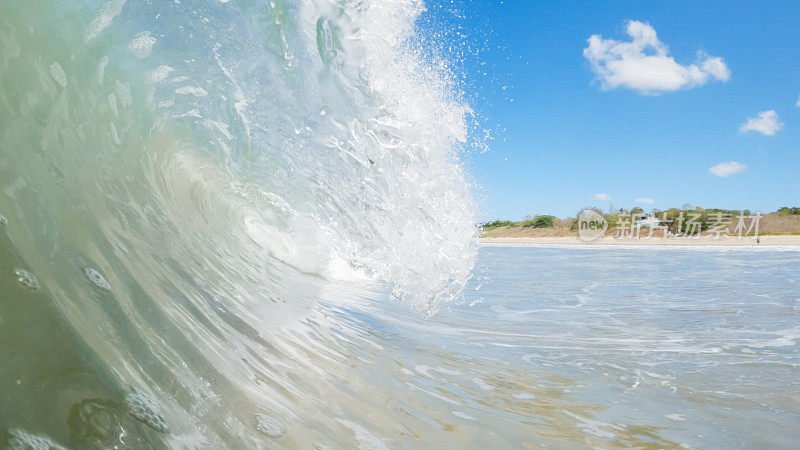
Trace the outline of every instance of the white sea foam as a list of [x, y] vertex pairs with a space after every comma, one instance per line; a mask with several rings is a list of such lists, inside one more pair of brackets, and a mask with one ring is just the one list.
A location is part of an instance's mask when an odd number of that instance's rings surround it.
[[35, 435], [19, 429], [13, 429], [8, 432], [10, 436], [9, 440], [7, 444], [10, 450], [65, 450], [67, 448], [57, 443], [47, 436], [43, 435]]
[[113, 92], [108, 94], [108, 100], [109, 106], [114, 116], [118, 116], [119, 114], [116, 96]]
[[190, 86], [186, 85], [175, 90], [175, 93], [182, 95], [192, 95], [196, 97], [204, 97], [208, 95], [207, 91], [200, 87], [194, 86]]
[[120, 14], [125, 3], [125, 0], [113, 0], [104, 4], [100, 9], [97, 16], [92, 21], [86, 29], [85, 41], [88, 42], [96, 37], [109, 25], [110, 25], [114, 18]]
[[151, 81], [157, 83], [161, 83], [165, 82], [170, 73], [175, 70], [171, 67], [166, 65], [162, 65], [152, 70], [151, 75]]
[[108, 56], [103, 56], [98, 63], [97, 72], [97, 83], [102, 85], [104, 81], [105, 70], [109, 60]]
[[382, 440], [375, 436], [360, 425], [351, 421], [343, 419], [336, 419], [342, 424], [353, 431], [355, 435], [355, 437], [359, 444], [359, 448], [366, 450], [388, 450], [388, 448]]
[[40, 287], [37, 278], [30, 272], [23, 269], [16, 269], [15, 274], [17, 277], [17, 281], [24, 287], [29, 290], [36, 290]]
[[113, 122], [109, 122], [109, 128], [113, 143], [118, 146], [121, 144], [120, 138], [116, 127]]
[[67, 83], [67, 77], [61, 65], [57, 62], [52, 62], [49, 67], [50, 73], [54, 80], [62, 87], [66, 87]]
[[256, 417], [257, 420], [256, 427], [259, 431], [266, 435], [270, 437], [276, 438], [282, 436], [285, 432], [285, 427], [276, 420], [270, 417], [263, 414], [257, 414]]
[[153, 398], [143, 391], [136, 388], [124, 398], [130, 410], [131, 414], [138, 420], [144, 423], [155, 430], [161, 432], [168, 432], [168, 427], [165, 418], [160, 406]]
[[143, 59], [150, 55], [153, 47], [157, 41], [151, 34], [149, 31], [142, 31], [137, 34], [129, 44], [129, 48], [138, 58]]
[[130, 89], [130, 83], [128, 82], [123, 83], [118, 80], [115, 80], [115, 89], [116, 95], [120, 103], [124, 107], [129, 107], [133, 102]]
[[108, 282], [102, 274], [95, 269], [87, 267], [83, 269], [85, 277], [94, 285], [102, 289], [106, 290], [110, 290], [112, 285]]

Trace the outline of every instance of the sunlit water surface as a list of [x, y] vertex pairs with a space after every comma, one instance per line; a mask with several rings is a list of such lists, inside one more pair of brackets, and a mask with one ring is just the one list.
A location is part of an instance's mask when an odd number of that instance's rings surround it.
[[[446, 307], [430, 320], [400, 304], [376, 285], [351, 282], [325, 285], [305, 314], [274, 328], [252, 329], [242, 322], [232, 323], [226, 350], [215, 355], [212, 340], [173, 350], [196, 363], [160, 376], [147, 351], [131, 357], [140, 370], [154, 376], [145, 388], [167, 430], [160, 431], [131, 413], [129, 386], [105, 386], [91, 357], [78, 343], [70, 343], [64, 361], [40, 362], [44, 368], [76, 370], [44, 374], [23, 373], [24, 367], [3, 368], [6, 383], [11, 372], [21, 373], [16, 385], [4, 384], [3, 417], [10, 424], [74, 445], [102, 439], [158, 447], [231, 445], [302, 448], [317, 444], [338, 448], [435, 448], [588, 447], [697, 448], [795, 448], [800, 442], [800, 374], [797, 340], [800, 335], [800, 251], [772, 250], [561, 248], [519, 248], [483, 247], [464, 301]], [[33, 343], [21, 344], [40, 352], [56, 344]], [[70, 331], [53, 329], [48, 334], [70, 339]], [[164, 341], [187, 332], [162, 330]], [[40, 302], [47, 299], [19, 297], [19, 301]]]

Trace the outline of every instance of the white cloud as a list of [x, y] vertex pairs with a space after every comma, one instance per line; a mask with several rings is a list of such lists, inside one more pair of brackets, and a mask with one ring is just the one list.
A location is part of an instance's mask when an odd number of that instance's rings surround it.
[[640, 197], [635, 200], [635, 203], [640, 204], [652, 204], [654, 203], [654, 199], [645, 197]]
[[772, 110], [760, 112], [757, 117], [748, 118], [746, 122], [739, 128], [740, 132], [754, 131], [771, 136], [784, 127], [784, 123], [780, 122], [776, 111]]
[[711, 167], [709, 170], [709, 172], [719, 177], [726, 177], [744, 172], [748, 167], [744, 164], [738, 162], [732, 161], [730, 162], [723, 162]]
[[723, 58], [705, 55], [703, 52], [699, 52], [698, 57], [702, 60], [701, 69], [716, 79], [724, 82], [729, 80], [731, 72], [725, 63]]
[[698, 51], [698, 64], [682, 65], [676, 62], [674, 58], [668, 55], [668, 46], [659, 40], [653, 27], [646, 23], [635, 21], [628, 21], [626, 32], [632, 41], [619, 41], [611, 39], [604, 39], [599, 35], [592, 35], [588, 40], [588, 47], [583, 50], [584, 57], [590, 62], [593, 72], [602, 83], [603, 89], [608, 90], [620, 87], [625, 87], [647, 94], [653, 94], [663, 91], [671, 91], [703, 85], [711, 79], [726, 81], [730, 79], [730, 71], [722, 58], [708, 55]]
[[798, 99], [796, 105], [798, 107], [800, 107], [800, 96], [798, 96]]
[[594, 199], [600, 201], [606, 201], [611, 199], [610, 195], [609, 195], [605, 193], [597, 193], [594, 195]]

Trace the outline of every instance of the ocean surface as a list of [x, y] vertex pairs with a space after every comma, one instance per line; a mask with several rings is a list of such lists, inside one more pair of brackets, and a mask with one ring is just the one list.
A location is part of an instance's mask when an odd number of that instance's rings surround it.
[[[326, 283], [306, 308], [278, 321], [272, 318], [276, 305], [253, 305], [237, 314], [210, 298], [206, 311], [183, 311], [179, 303], [155, 305], [133, 300], [131, 316], [119, 311], [104, 322], [80, 324], [125, 335], [118, 367], [111, 366], [81, 340], [79, 331], [56, 316], [48, 298], [5, 276], [1, 330], [4, 356], [0, 421], [12, 431], [76, 447], [173, 448], [245, 447], [252, 448], [568, 448], [796, 448], [800, 443], [800, 351], [800, 251], [787, 249], [751, 249], [483, 247], [463, 297], [427, 319], [392, 296], [387, 288], [361, 281]], [[121, 308], [109, 294], [91, 296], [101, 309]], [[176, 320], [185, 314], [199, 321], [188, 325]], [[315, 282], [298, 275], [296, 288]], [[201, 318], [216, 318], [217, 323], [200, 323]]]
[[797, 340], [800, 336], [800, 253], [787, 249], [635, 249], [478, 247], [475, 188], [463, 166], [484, 136], [442, 36], [453, 36], [425, 18], [424, 4], [416, 0], [58, 1], [0, 2], [0, 445], [12, 448], [522, 448], [526, 447], [797, 448], [800, 405]]

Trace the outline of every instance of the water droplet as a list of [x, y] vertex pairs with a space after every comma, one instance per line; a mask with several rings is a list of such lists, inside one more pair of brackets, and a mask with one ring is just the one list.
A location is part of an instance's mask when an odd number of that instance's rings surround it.
[[132, 415], [138, 420], [144, 423], [157, 431], [164, 432], [168, 431], [167, 425], [160, 407], [148, 394], [138, 389], [135, 389], [126, 396], [125, 400], [129, 408]]
[[13, 429], [9, 431], [10, 437], [8, 443], [8, 447], [12, 450], [66, 450], [66, 447], [61, 446], [45, 435], [34, 435], [19, 429]]
[[25, 270], [21, 269], [16, 269], [14, 272], [17, 277], [17, 281], [21, 284], [27, 289], [32, 290], [38, 290], [39, 286], [38, 282], [35, 276], [31, 273]]
[[111, 290], [111, 286], [109, 282], [105, 279], [103, 275], [96, 270], [92, 268], [84, 268], [84, 273], [86, 277], [91, 283], [100, 288], [107, 290]]
[[263, 414], [256, 414], [257, 423], [256, 428], [261, 432], [266, 435], [270, 437], [276, 438], [281, 436], [285, 433], [285, 428], [276, 420], [270, 417]]

